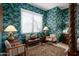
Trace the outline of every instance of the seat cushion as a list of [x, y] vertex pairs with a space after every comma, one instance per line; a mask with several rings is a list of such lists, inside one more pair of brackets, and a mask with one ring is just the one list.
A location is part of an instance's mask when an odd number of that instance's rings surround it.
[[79, 37], [77, 40], [77, 49], [79, 52]]
[[53, 38], [49, 37], [51, 36], [46, 36], [46, 40], [49, 41], [53, 41]]
[[28, 42], [32, 42], [40, 40], [37, 38], [36, 39], [30, 40], [28, 40]]
[[50, 34], [50, 39], [51, 37], [53, 41], [56, 41], [57, 39], [55, 34]]
[[5, 44], [6, 48], [12, 48], [8, 40], [5, 40]]

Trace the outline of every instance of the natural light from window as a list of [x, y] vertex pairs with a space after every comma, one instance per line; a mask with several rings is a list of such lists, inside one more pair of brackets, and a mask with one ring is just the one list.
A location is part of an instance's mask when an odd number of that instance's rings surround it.
[[41, 32], [42, 30], [42, 25], [43, 19], [43, 15], [41, 14], [36, 13], [25, 9], [21, 9], [21, 32], [24, 33], [30, 33]]

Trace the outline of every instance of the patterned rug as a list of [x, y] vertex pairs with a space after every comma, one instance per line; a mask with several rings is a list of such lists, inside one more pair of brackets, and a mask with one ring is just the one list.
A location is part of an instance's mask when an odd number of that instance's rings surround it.
[[65, 52], [64, 54], [65, 49], [52, 45], [47, 44], [39, 45], [41, 44], [38, 45], [33, 47], [29, 47], [27, 50], [27, 51], [26, 55], [29, 56], [65, 56]]

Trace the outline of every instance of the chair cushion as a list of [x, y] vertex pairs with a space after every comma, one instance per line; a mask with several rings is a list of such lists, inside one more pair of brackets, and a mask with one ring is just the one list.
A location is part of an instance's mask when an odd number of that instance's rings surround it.
[[30, 39], [30, 34], [26, 34], [26, 40]]
[[77, 40], [77, 49], [79, 52], [79, 37]]
[[50, 34], [50, 39], [51, 37], [53, 41], [54, 41], [58, 40], [56, 39], [56, 35], [54, 34]]
[[6, 48], [12, 48], [8, 40], [5, 40], [5, 44]]
[[34, 40], [38, 37], [37, 36], [36, 34], [32, 34], [30, 40]]
[[37, 34], [32, 34], [31, 37], [37, 37]]
[[50, 36], [46, 36], [46, 40], [48, 41], [52, 41], [53, 40]]
[[28, 40], [28, 42], [32, 42], [40, 40], [38, 38], [33, 40]]

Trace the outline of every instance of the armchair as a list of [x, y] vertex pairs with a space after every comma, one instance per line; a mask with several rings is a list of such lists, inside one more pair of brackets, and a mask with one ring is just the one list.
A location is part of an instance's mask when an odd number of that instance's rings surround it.
[[26, 51], [25, 44], [21, 44], [16, 40], [8, 41], [7, 39], [5, 42], [6, 50], [6, 52], [8, 56], [17, 56], [22, 55], [26, 55]]
[[57, 41], [55, 40], [57, 40], [55, 35], [54, 34], [50, 34], [50, 36], [46, 36], [46, 41], [55, 42]]

